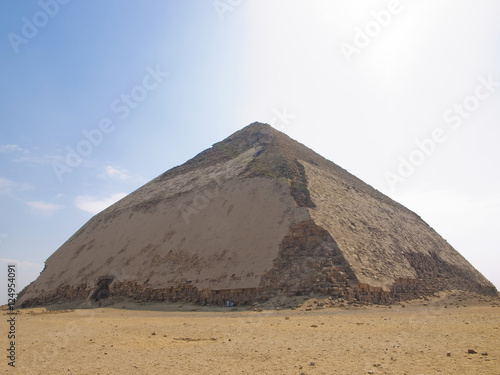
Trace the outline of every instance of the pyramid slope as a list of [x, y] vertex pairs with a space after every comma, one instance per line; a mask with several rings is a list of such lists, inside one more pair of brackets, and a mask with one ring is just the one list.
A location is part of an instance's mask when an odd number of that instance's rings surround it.
[[143, 300], [188, 300], [199, 302], [221, 303], [227, 299], [240, 303], [246, 303], [280, 294], [300, 294], [314, 291], [334, 296], [381, 302], [410, 298], [447, 289], [471, 290], [487, 294], [496, 294], [495, 288], [457, 252], [415, 214], [316, 153], [267, 125], [254, 122], [178, 167], [171, 169], [92, 218], [48, 259], [41, 275], [20, 294], [19, 305], [26, 306], [63, 301], [98, 301], [110, 297]]

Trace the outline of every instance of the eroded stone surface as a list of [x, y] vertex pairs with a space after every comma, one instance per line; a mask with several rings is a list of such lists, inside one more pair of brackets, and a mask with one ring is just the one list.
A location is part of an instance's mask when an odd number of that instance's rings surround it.
[[468, 290], [486, 294], [496, 294], [496, 289], [453, 248], [414, 213], [382, 194], [336, 165], [267, 125], [255, 123], [230, 136], [179, 167], [173, 168], [94, 217], [49, 258], [41, 275], [19, 295], [19, 305], [30, 306], [58, 302], [99, 303], [108, 299], [116, 300], [129, 298], [138, 301], [191, 301], [199, 303], [222, 304], [229, 300], [242, 304], [265, 300], [273, 296], [318, 293], [334, 297], [381, 303], [408, 299], [448, 289]]

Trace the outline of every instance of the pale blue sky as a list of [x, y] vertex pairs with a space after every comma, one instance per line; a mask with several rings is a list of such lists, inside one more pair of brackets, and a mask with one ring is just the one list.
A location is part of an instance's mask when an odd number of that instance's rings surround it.
[[[12, 260], [18, 261], [20, 288], [35, 279], [47, 258], [97, 211], [167, 170], [182, 163], [252, 121], [268, 122], [418, 213], [499, 288], [498, 266], [500, 259], [497, 235], [500, 212], [499, 136], [500, 102], [500, 3], [494, 0], [390, 1], [290, 0], [150, 1], [44, 0], [19, 2], [5, 1], [0, 4], [0, 230], [0, 278], [5, 276], [5, 264]], [[414, 141], [429, 138], [437, 131], [442, 136], [423, 154]], [[67, 153], [79, 149], [81, 158], [68, 164]], [[85, 149], [85, 131], [95, 135], [91, 149]], [[402, 168], [400, 156], [420, 165]], [[95, 131], [103, 121], [109, 123], [101, 137]], [[0, 289], [0, 303], [4, 302], [6, 292]]]

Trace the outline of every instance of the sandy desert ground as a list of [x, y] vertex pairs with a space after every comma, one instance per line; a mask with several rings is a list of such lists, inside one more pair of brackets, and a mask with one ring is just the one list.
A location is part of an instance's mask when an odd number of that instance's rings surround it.
[[[188, 304], [148, 304], [120, 303], [108, 307], [83, 310], [57, 310], [52, 307], [21, 310], [17, 316], [16, 369], [9, 367], [4, 354], [0, 368], [0, 374], [278, 374], [500, 374], [500, 304], [498, 299], [466, 297], [458, 293], [449, 293], [439, 297], [390, 306], [339, 306], [328, 300], [300, 297], [286, 301], [274, 300], [263, 305], [262, 309], [205, 307]], [[5, 329], [7, 316], [4, 305], [2, 313]], [[1, 342], [7, 347], [6, 333]], [[285, 308], [287, 304], [294, 304], [294, 309]], [[468, 353], [469, 349], [478, 353]]]

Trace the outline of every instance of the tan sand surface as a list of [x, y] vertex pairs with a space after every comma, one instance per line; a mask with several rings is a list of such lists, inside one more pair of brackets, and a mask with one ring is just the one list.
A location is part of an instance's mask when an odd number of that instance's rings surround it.
[[[187, 304], [146, 304], [122, 303], [110, 307], [85, 310], [54, 310], [50, 307], [21, 310], [17, 317], [17, 368], [8, 368], [6, 357], [2, 356], [0, 374], [287, 374], [500, 374], [500, 311], [498, 299], [481, 297], [471, 301], [456, 293], [440, 298], [421, 300], [392, 306], [340, 306], [327, 299], [297, 297], [286, 302], [295, 306], [294, 310], [276, 307], [287, 305], [277, 299], [255, 308], [240, 307], [236, 309], [217, 307], [204, 307]], [[469, 349], [475, 350], [476, 354], [467, 353]], [[3, 308], [3, 322], [7, 313]]]

